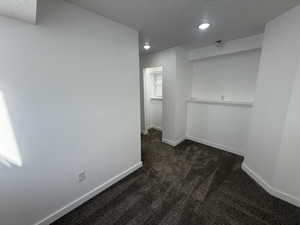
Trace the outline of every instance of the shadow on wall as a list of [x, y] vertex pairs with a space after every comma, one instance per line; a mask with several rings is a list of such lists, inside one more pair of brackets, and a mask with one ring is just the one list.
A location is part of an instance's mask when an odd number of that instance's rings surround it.
[[3, 93], [0, 90], [0, 163], [8, 167], [16, 166], [21, 168], [23, 164], [14, 132], [10, 119], [7, 107]]

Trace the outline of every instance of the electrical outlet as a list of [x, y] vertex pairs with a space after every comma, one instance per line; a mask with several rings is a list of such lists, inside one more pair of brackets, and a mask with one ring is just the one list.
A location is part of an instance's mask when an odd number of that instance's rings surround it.
[[80, 182], [84, 182], [82, 181], [86, 180], [86, 175], [85, 171], [82, 171], [78, 173], [78, 181]]

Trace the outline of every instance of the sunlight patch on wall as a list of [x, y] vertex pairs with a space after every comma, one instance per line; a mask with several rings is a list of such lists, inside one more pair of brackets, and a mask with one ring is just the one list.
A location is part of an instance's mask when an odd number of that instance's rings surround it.
[[13, 165], [21, 167], [22, 165], [22, 160], [19, 151], [15, 136], [10, 120], [7, 108], [4, 97], [2, 92], [0, 92], [0, 163], [4, 164], [6, 166], [10, 167]]

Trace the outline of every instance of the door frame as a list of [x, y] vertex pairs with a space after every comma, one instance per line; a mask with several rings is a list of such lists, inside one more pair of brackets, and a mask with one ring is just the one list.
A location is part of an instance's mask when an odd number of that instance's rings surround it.
[[[152, 79], [151, 76], [150, 78], [151, 73], [158, 72], [158, 71], [162, 73], [162, 77], [163, 75], [163, 66], [154, 66], [156, 67], [151, 67], [143, 68], [143, 86], [144, 94], [143, 92], [144, 98], [144, 110], [143, 108], [144, 116], [144, 129], [145, 129], [144, 133], [147, 134], [149, 129], [151, 128], [151, 123], [150, 108], [151, 94], [151, 90], [150, 83]], [[162, 103], [163, 105], [163, 100]]]

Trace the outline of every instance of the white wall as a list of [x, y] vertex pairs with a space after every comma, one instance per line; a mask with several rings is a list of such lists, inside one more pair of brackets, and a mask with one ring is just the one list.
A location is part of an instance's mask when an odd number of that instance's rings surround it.
[[186, 101], [190, 95], [191, 91], [192, 81], [192, 64], [188, 60], [188, 51], [182, 48], [177, 48], [176, 51], [176, 105], [175, 128], [175, 135], [174, 139], [176, 143], [180, 142], [185, 139], [187, 127], [187, 103]]
[[299, 156], [299, 128], [297, 127], [299, 123], [299, 94], [298, 96], [299, 82], [300, 46], [300, 41], [299, 37], [300, 5], [291, 10], [267, 24], [265, 34], [256, 91], [255, 100], [252, 117], [250, 125], [250, 132], [247, 144], [247, 153], [245, 161], [244, 168], [252, 171], [252, 175], [267, 188], [277, 196], [299, 205], [300, 207], [300, 184], [297, 173], [300, 169], [298, 160]]
[[203, 60], [195, 61], [193, 63], [192, 97], [196, 98], [205, 99], [220, 100], [221, 96], [225, 96], [225, 100], [248, 101], [253, 101], [260, 58], [260, 50], [250, 50], [252, 51], [240, 52], [238, 53], [220, 56]]
[[[300, 90], [300, 60], [299, 58], [298, 69], [296, 75], [296, 79], [294, 83], [288, 109], [287, 117], [285, 122], [285, 126], [283, 132], [282, 140], [280, 148], [280, 152], [278, 156], [277, 165], [275, 170], [274, 185], [277, 189], [284, 193], [286, 193], [296, 200], [295, 202], [300, 208], [300, 179], [294, 179], [299, 177], [299, 173], [300, 167], [299, 163], [300, 153], [299, 149], [300, 143], [300, 121], [299, 117], [300, 113], [300, 106], [299, 102]], [[298, 48], [300, 50], [299, 45]]]
[[251, 113], [251, 107], [229, 105], [198, 103], [188, 102], [187, 138], [198, 142], [224, 150], [235, 153], [243, 155], [245, 154], [244, 149], [248, 133], [248, 125]]
[[[225, 100], [234, 101], [253, 101], [259, 64], [260, 54], [260, 50], [252, 50], [208, 58], [203, 60], [193, 61], [193, 75], [192, 82], [191, 97], [196, 99], [217, 100], [221, 100], [221, 96], [225, 96]], [[235, 105], [218, 104], [194, 102], [188, 102], [187, 131], [187, 138], [222, 149], [232, 152], [245, 155], [245, 143], [247, 139], [249, 122], [251, 113], [251, 107]]]
[[150, 102], [150, 127], [161, 130], [162, 128], [162, 108], [163, 104], [162, 103], [162, 99], [151, 99]]
[[[139, 69], [138, 48], [138, 33], [131, 29], [68, 3], [54, 0], [48, 1], [42, 0], [40, 18], [38, 26], [28, 24], [0, 17], [0, 90], [3, 94], [17, 143], [21, 162], [18, 166], [11, 163], [10, 168], [3, 156], [0, 165], [1, 188], [0, 212], [1, 224], [10, 225], [30, 225], [35, 223], [130, 168], [139, 166], [141, 161], [140, 142]], [[86, 170], [87, 180], [81, 183], [77, 182], [77, 174], [82, 170]]]
[[[292, 21], [297, 18], [297, 13], [287, 13], [267, 24], [265, 34], [256, 91], [255, 101], [255, 105], [251, 122], [250, 133], [248, 144], [248, 152], [246, 161], [249, 166], [256, 169], [262, 177], [271, 183], [277, 156], [280, 146], [282, 133], [288, 109], [289, 99], [290, 98], [297, 67], [299, 62], [298, 35], [297, 23]], [[259, 155], [261, 160], [257, 160], [257, 155]]]
[[145, 105], [144, 98], [145, 100], [144, 91], [144, 78], [143, 61], [142, 63], [143, 58], [140, 51], [139, 59], [140, 61], [139, 67], [139, 71], [140, 89], [140, 112], [141, 122], [140, 120], [141, 132], [144, 134], [146, 134], [145, 119], [145, 115], [144, 108], [145, 110]]

